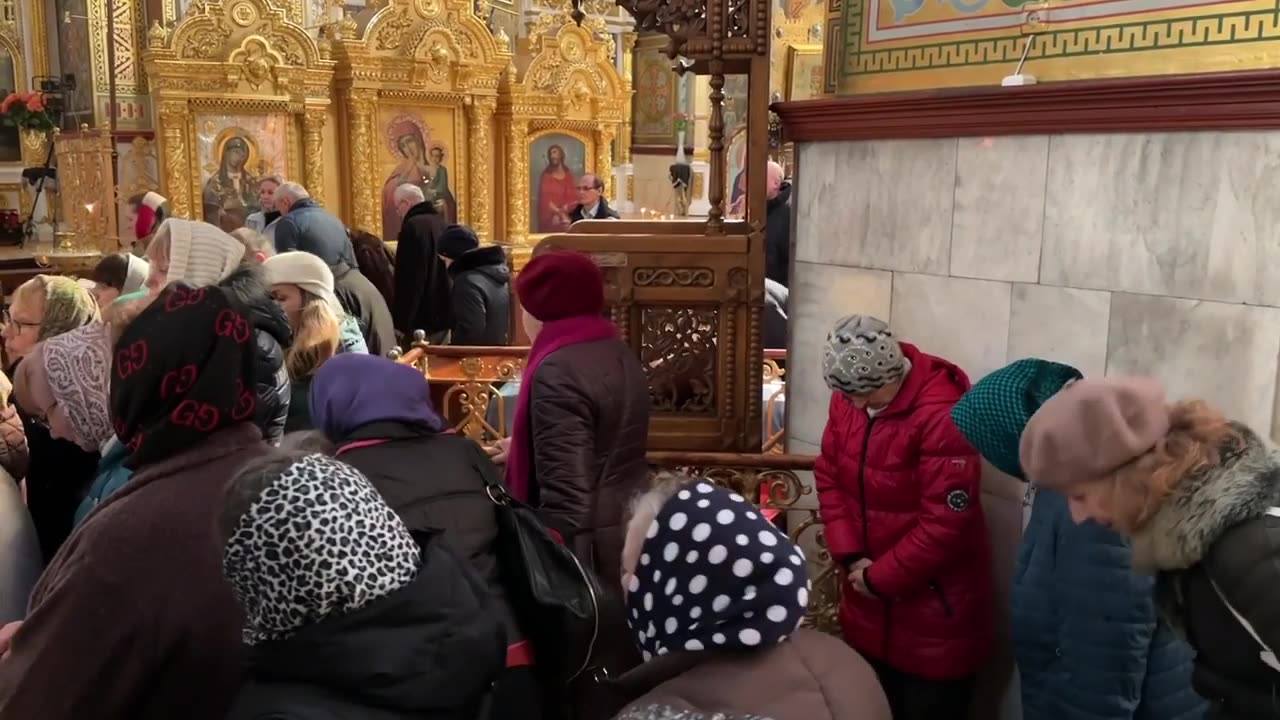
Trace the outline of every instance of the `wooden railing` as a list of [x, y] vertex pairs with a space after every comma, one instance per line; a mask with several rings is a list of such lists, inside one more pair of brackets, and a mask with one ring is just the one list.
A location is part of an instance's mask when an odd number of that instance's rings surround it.
[[[511, 433], [510, 420], [514, 415], [515, 392], [529, 347], [429, 345], [418, 339], [408, 352], [392, 351], [391, 357], [398, 362], [413, 366], [425, 375], [432, 386], [437, 409], [459, 432], [482, 443], [490, 443]], [[762, 370], [763, 388], [763, 412], [762, 453], [783, 453], [785, 446], [785, 392], [786, 350], [766, 350]]]

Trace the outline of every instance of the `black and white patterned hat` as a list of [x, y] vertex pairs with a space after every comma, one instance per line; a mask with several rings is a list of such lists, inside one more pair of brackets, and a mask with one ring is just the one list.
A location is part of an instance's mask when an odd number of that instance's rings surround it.
[[823, 372], [826, 383], [830, 389], [852, 395], [867, 395], [902, 378], [909, 368], [908, 362], [887, 324], [877, 318], [861, 315], [853, 315], [840, 319], [828, 335], [823, 361]]
[[803, 553], [740, 495], [699, 480], [684, 487], [667, 501], [648, 529], [634, 575], [627, 581], [628, 622], [645, 659], [675, 651], [747, 649], [780, 643], [794, 632], [806, 613], [810, 589]]

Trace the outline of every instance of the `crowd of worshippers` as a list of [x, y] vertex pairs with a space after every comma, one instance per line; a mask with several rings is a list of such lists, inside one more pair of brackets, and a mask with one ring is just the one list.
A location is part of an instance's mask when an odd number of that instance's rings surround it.
[[[981, 460], [1028, 484], [1027, 517], [1013, 585], [1010, 627], [1021, 683], [1021, 718], [1247, 719], [1280, 717], [1280, 604], [1280, 456], [1269, 441], [1199, 401], [1170, 401], [1151, 378], [1085, 378], [1069, 365], [1023, 359], [972, 384], [959, 367], [896, 338], [886, 323], [860, 314], [840, 319], [827, 338], [821, 371], [832, 396], [814, 476], [826, 553], [835, 567], [842, 638], [810, 629], [814, 561], [759, 507], [757, 490], [655, 471], [646, 461], [650, 400], [646, 370], [606, 316], [604, 276], [589, 255], [557, 249], [535, 255], [513, 283], [529, 348], [510, 435], [486, 447], [452, 430], [435, 408], [423, 373], [369, 351], [394, 341], [399, 321], [378, 341], [379, 292], [336, 280], [364, 276], [356, 240], [287, 182], [276, 189], [273, 240], [164, 216], [162, 203], [144, 199], [136, 215], [142, 249], [104, 261], [89, 283], [41, 275], [17, 288], [4, 320], [5, 379], [0, 390], [0, 604], [0, 720], [356, 718], [619, 720], [986, 720], [972, 710], [997, 637], [993, 558], [981, 500]], [[428, 317], [453, 291], [417, 299], [410, 317]], [[400, 296], [401, 255], [391, 273], [392, 308]]]

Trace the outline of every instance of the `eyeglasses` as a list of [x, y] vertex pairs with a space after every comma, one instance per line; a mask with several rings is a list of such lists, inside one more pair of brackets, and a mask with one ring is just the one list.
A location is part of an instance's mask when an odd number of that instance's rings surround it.
[[5, 308], [0, 315], [0, 320], [2, 320], [3, 324], [17, 327], [19, 331], [29, 327], [39, 328], [41, 323], [37, 322], [34, 323], [21, 321], [13, 318], [9, 310]]
[[576, 189], [582, 191], [595, 190], [599, 190], [603, 187], [598, 187], [587, 185], [578, 185]]

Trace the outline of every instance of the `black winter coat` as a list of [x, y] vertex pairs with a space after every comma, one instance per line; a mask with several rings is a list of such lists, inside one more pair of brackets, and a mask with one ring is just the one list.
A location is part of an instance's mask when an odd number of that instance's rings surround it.
[[331, 266], [343, 262], [354, 268], [358, 268], [352, 245], [343, 222], [308, 197], [294, 203], [289, 212], [278, 220], [274, 232], [274, 245], [277, 253], [296, 250], [308, 252], [318, 256]]
[[491, 246], [475, 249], [464, 254], [448, 267], [448, 271], [452, 280], [451, 299], [453, 322], [450, 344], [466, 346], [505, 346], [510, 342], [511, 322], [511, 276], [503, 247]]
[[436, 533], [414, 534], [422, 548], [422, 566], [413, 583], [354, 612], [324, 618], [286, 638], [252, 647], [245, 680], [227, 720], [476, 720], [490, 686], [505, 665], [506, 641], [501, 622], [495, 617], [486, 591], [463, 560]]
[[398, 238], [395, 267], [395, 286], [393, 315], [395, 328], [409, 338], [415, 330], [422, 330], [429, 336], [450, 330], [452, 323], [449, 293], [449, 282], [444, 264], [437, 254], [437, 242], [446, 227], [446, 219], [435, 210], [432, 202], [424, 202], [416, 205], [406, 213]]
[[74, 527], [74, 516], [95, 478], [99, 461], [99, 453], [85, 450], [75, 443], [52, 437], [47, 425], [32, 421], [24, 412], [18, 411], [25, 430], [29, 455], [29, 463], [26, 476], [27, 490], [27, 507], [31, 515], [40, 544], [44, 562], [47, 564], [70, 535]]
[[[338, 457], [365, 475], [411, 531], [443, 530], [446, 539], [471, 565], [493, 594], [506, 626], [509, 641], [514, 642], [522, 636], [506, 601], [495, 550], [498, 530], [495, 506], [488, 496], [478, 465], [493, 463], [474, 442], [461, 435], [434, 433], [420, 426], [398, 421], [377, 421], [358, 428], [348, 436], [336, 440]], [[343, 447], [351, 443], [372, 440], [388, 441], [344, 451]]]
[[791, 211], [790, 202], [792, 187], [790, 181], [784, 181], [781, 186], [778, 195], [768, 201], [766, 221], [766, 277], [789, 288], [791, 230]]
[[361, 272], [344, 263], [330, 267], [335, 279], [335, 294], [348, 315], [357, 319], [369, 354], [384, 356], [396, 345], [395, 330], [389, 307], [382, 295], [369, 279]]
[[278, 445], [284, 433], [291, 396], [291, 387], [284, 361], [286, 352], [292, 341], [292, 332], [285, 314], [271, 297], [259, 266], [244, 264], [219, 285], [232, 292], [248, 310], [255, 329], [256, 348], [255, 375], [257, 394], [257, 406], [255, 412], [255, 422], [268, 443]]
[[[1274, 668], [1263, 659], [1264, 647], [1280, 652], [1280, 501], [1280, 456], [1252, 431], [1236, 425], [1246, 439], [1245, 447], [1223, 448], [1219, 462], [1182, 478], [1133, 540], [1135, 569], [1142, 571], [1158, 570], [1155, 595], [1158, 609], [1174, 629], [1183, 633], [1195, 651], [1192, 687], [1215, 708], [1210, 715], [1217, 720], [1280, 720], [1280, 662]], [[1253, 637], [1233, 611], [1250, 624], [1262, 643]]]

